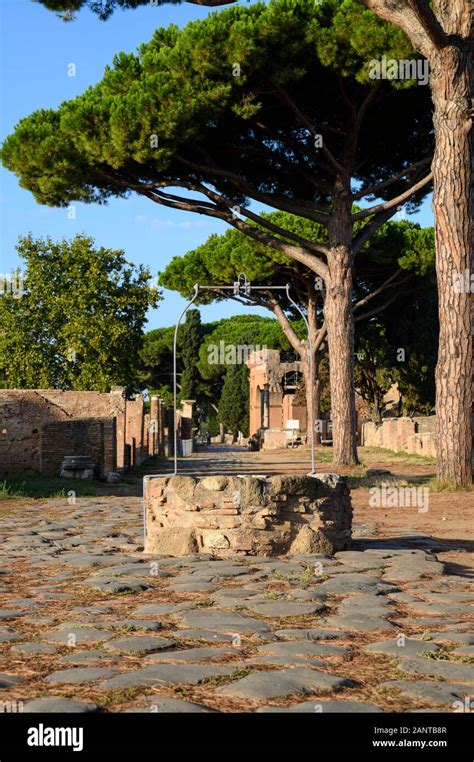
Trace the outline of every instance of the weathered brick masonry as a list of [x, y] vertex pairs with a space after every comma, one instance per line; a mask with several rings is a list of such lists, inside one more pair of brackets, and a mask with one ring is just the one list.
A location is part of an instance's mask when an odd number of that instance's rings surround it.
[[223, 557], [235, 554], [272, 555], [322, 552], [331, 554], [348, 547], [351, 537], [352, 507], [346, 479], [335, 474], [319, 474], [315, 476], [241, 476], [233, 477], [215, 476], [200, 478], [188, 476], [174, 476], [170, 477], [148, 476], [143, 480], [146, 511], [146, 533], [145, 552], [179, 556], [197, 552], [208, 552]]
[[125, 400], [121, 387], [106, 393], [83, 391], [79, 392], [55, 390], [0, 390], [0, 475], [8, 475], [33, 470], [49, 473], [59, 472], [60, 463], [65, 455], [85, 454], [94, 457], [102, 474], [129, 465], [139, 465], [149, 456], [149, 420], [144, 411], [144, 401], [141, 395], [132, 400]]

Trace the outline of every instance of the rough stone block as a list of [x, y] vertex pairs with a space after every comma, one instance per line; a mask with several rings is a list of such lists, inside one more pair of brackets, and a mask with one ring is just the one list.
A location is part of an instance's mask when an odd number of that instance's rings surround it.
[[[316, 476], [240, 476], [195, 478], [186, 476], [161, 477], [147, 476], [144, 482], [144, 491], [147, 514], [147, 532], [145, 552], [177, 556], [206, 551], [223, 557], [238, 553], [249, 555], [273, 555], [305, 553], [331, 553], [348, 548], [351, 537], [352, 507], [346, 479], [334, 474], [324, 474]], [[200, 510], [205, 506], [209, 507], [208, 511]]]

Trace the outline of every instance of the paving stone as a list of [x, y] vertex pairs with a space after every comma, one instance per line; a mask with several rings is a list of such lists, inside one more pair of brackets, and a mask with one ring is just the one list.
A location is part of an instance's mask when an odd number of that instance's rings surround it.
[[474, 645], [474, 634], [459, 631], [447, 630], [449, 631], [444, 631], [429, 633], [432, 641], [440, 642], [447, 641], [457, 643], [462, 643], [466, 645]]
[[299, 693], [330, 692], [352, 684], [350, 680], [337, 677], [311, 669], [299, 668], [291, 668], [289, 669], [274, 670], [253, 673], [224, 687], [218, 688], [215, 693], [238, 698], [249, 699], [268, 699], [282, 697]]
[[460, 656], [474, 657], [474, 645], [470, 646], [467, 646], [459, 648], [454, 650], [453, 653]]
[[128, 619], [124, 619], [115, 621], [96, 621], [96, 624], [105, 629], [121, 629], [133, 631], [138, 630], [155, 631], [159, 631], [163, 629], [163, 623], [157, 620], [137, 619]]
[[303, 616], [312, 615], [316, 615], [326, 610], [326, 606], [322, 604], [306, 603], [294, 603], [290, 601], [269, 600], [269, 601], [253, 603], [251, 600], [244, 605], [252, 612], [267, 617], [275, 617], [282, 618]]
[[424, 653], [434, 653], [440, 650], [436, 644], [422, 640], [406, 638], [403, 640], [394, 639], [381, 641], [364, 646], [363, 650], [370, 653], [377, 653], [389, 655], [393, 655], [401, 657], [414, 656]]
[[352, 574], [345, 574], [335, 578], [332, 578], [323, 582], [318, 586], [321, 592], [333, 594], [345, 594], [370, 591], [380, 584], [380, 579], [379, 577], [358, 573]]
[[269, 706], [259, 707], [255, 713], [313, 713], [317, 712], [324, 713], [383, 713], [382, 709], [376, 705], [350, 700], [332, 700], [328, 701], [310, 701], [299, 703], [289, 707], [279, 707]]
[[87, 651], [74, 651], [73, 653], [62, 656], [59, 660], [61, 664], [66, 664], [81, 665], [85, 664], [102, 663], [106, 662], [109, 663], [114, 661], [118, 658], [118, 654], [107, 653], [101, 650], [89, 650]]
[[328, 662], [309, 658], [304, 656], [294, 655], [261, 655], [255, 654], [245, 659], [244, 664], [252, 666], [265, 665], [289, 667], [312, 667], [323, 668], [332, 666]]
[[145, 577], [167, 578], [171, 577], [170, 573], [160, 569], [159, 567], [152, 566], [148, 563], [135, 562], [126, 564], [109, 567], [99, 570], [90, 576], [97, 577], [104, 576], [111, 577], [116, 575], [120, 577], [125, 577], [129, 576], [142, 578]]
[[98, 687], [104, 690], [139, 686], [180, 685], [188, 684], [196, 685], [205, 680], [213, 677], [230, 675], [238, 668], [236, 664], [223, 665], [161, 664], [146, 667], [140, 670], [121, 674], [103, 682]]
[[24, 713], [83, 713], [96, 712], [98, 708], [92, 703], [61, 697], [50, 697], [38, 698], [28, 702], [24, 706]]
[[177, 593], [182, 592], [186, 593], [197, 592], [212, 592], [216, 590], [218, 586], [215, 584], [208, 582], [195, 581], [184, 583], [176, 582], [169, 585], [168, 589]]
[[142, 706], [142, 704], [125, 710], [125, 713], [144, 713], [148, 712], [161, 713], [216, 713], [216, 711], [206, 706], [186, 701], [165, 696], [155, 695], [143, 698], [140, 700], [148, 702]]
[[217, 660], [232, 657], [240, 652], [237, 648], [214, 647], [200, 647], [188, 649], [176, 650], [155, 654], [147, 659], [147, 663], [163, 663], [186, 662], [195, 662]]
[[0, 689], [9, 688], [24, 682], [23, 678], [13, 675], [4, 673], [0, 673]]
[[23, 616], [24, 616], [26, 612], [10, 609], [0, 609], [0, 620], [8, 620]]
[[77, 667], [54, 672], [45, 678], [48, 683], [57, 684], [78, 684], [92, 682], [107, 678], [111, 678], [117, 674], [117, 670], [101, 667]]
[[216, 610], [210, 608], [178, 613], [179, 617], [187, 626], [208, 629], [222, 630], [232, 633], [259, 633], [264, 632], [270, 628], [267, 623], [236, 613]]
[[222, 632], [214, 630], [204, 630], [192, 628], [184, 630], [174, 630], [169, 633], [175, 640], [187, 640], [211, 642], [233, 642], [235, 638], [235, 634]]
[[469, 613], [470, 608], [467, 604], [457, 603], [426, 603], [422, 601], [409, 604], [409, 608], [416, 612], [416, 614], [429, 615], [437, 615], [441, 614], [447, 616], [455, 615], [456, 616]]
[[452, 708], [454, 701], [464, 700], [473, 691], [468, 685], [452, 684], [442, 682], [424, 681], [395, 680], [381, 683], [381, 688], [396, 691], [409, 698], [420, 701], [429, 701], [437, 704], [446, 705]]
[[474, 684], [474, 665], [426, 658], [405, 658], [400, 660], [399, 664], [399, 668], [406, 673], [424, 676], [438, 677], [460, 683], [465, 683]]
[[105, 649], [113, 651], [118, 651], [122, 653], [151, 653], [175, 646], [176, 642], [170, 639], [159, 637], [137, 635], [109, 641], [103, 645]]
[[5, 642], [4, 643], [17, 641], [23, 639], [25, 636], [12, 628], [6, 627], [0, 627], [0, 643]]
[[306, 641], [287, 641], [267, 644], [257, 647], [257, 653], [262, 654], [289, 655], [296, 655], [308, 657], [323, 656], [341, 656], [348, 651], [346, 647], [337, 646], [326, 644]]
[[275, 630], [274, 635], [280, 640], [323, 640], [344, 639], [350, 636], [346, 633], [336, 630], [328, 630], [313, 628], [290, 628], [288, 629]]
[[365, 569], [370, 569], [381, 568], [387, 565], [388, 561], [382, 558], [379, 558], [364, 551], [357, 551], [351, 550], [349, 551], [343, 551], [337, 552], [333, 555], [339, 562], [345, 565], [349, 565], [354, 568]]
[[345, 616], [337, 616], [329, 617], [324, 621], [325, 625], [343, 630], [363, 632], [381, 631], [388, 630], [393, 630], [398, 629], [384, 618], [367, 616], [365, 619], [362, 614], [354, 615], [349, 614]]
[[93, 627], [89, 627], [70, 623], [64, 623], [55, 628], [42, 634], [42, 638], [47, 641], [69, 645], [73, 647], [80, 644], [98, 642], [110, 640], [115, 636], [112, 633], [97, 629]]
[[52, 653], [56, 653], [56, 648], [50, 645], [44, 643], [38, 642], [27, 642], [23, 643], [20, 643], [13, 646], [12, 650], [17, 653], [33, 654]]
[[145, 604], [140, 606], [132, 612], [132, 615], [138, 617], [150, 618], [168, 615], [169, 614], [174, 614], [184, 610], [188, 610], [194, 607], [194, 603], [180, 603], [178, 604]]
[[151, 584], [141, 579], [132, 578], [125, 580], [113, 577], [95, 578], [91, 577], [82, 581], [82, 584], [93, 589], [110, 594], [125, 593], [134, 593], [143, 591], [152, 588]]
[[289, 592], [287, 596], [289, 600], [295, 599], [301, 601], [312, 601], [316, 600], [320, 601], [324, 601], [327, 599], [327, 595], [321, 592], [317, 589], [294, 589], [292, 588]]

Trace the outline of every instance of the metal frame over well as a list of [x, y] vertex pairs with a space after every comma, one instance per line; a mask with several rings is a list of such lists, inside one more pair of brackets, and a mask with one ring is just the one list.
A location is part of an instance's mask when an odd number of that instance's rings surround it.
[[[189, 309], [196, 300], [200, 292], [208, 290], [230, 291], [235, 295], [241, 294], [248, 297], [253, 291], [284, 291], [289, 301], [302, 317], [306, 325], [308, 338], [309, 362], [310, 377], [313, 378], [313, 356], [311, 335], [307, 318], [300, 306], [290, 295], [291, 284], [276, 286], [253, 286], [242, 273], [232, 285], [222, 285], [214, 286], [195, 284], [192, 297], [186, 305], [179, 317], [175, 327], [173, 343], [173, 393], [174, 415], [174, 474], [178, 474], [178, 439], [177, 384], [177, 344], [178, 330], [182, 320]], [[308, 412], [308, 426], [310, 433], [311, 459], [311, 474], [315, 474], [315, 449], [314, 420], [309, 420], [309, 410]], [[314, 387], [311, 383], [310, 393], [311, 413], [314, 417]]]

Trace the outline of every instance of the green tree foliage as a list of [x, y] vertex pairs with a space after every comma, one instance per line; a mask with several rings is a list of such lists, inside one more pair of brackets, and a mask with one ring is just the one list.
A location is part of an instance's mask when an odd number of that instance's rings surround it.
[[180, 400], [191, 399], [198, 401], [201, 396], [201, 384], [200, 375], [197, 367], [197, 363], [199, 359], [199, 350], [202, 338], [201, 329], [201, 322], [199, 310], [195, 309], [190, 309], [186, 315], [186, 319], [183, 327], [180, 350], [180, 354], [183, 365], [183, 370], [180, 385], [181, 387], [179, 396]]
[[20, 299], [8, 293], [0, 298], [0, 368], [8, 387], [25, 388], [49, 388], [107, 391], [113, 385], [124, 385], [131, 391], [137, 388], [138, 354], [148, 307], [157, 305], [159, 296], [150, 285], [150, 273], [146, 268], [133, 266], [126, 259], [123, 251], [95, 247], [93, 238], [80, 234], [71, 240], [35, 239], [30, 235], [19, 239], [17, 250], [23, 261], [24, 293]]
[[[152, 5], [159, 6], [165, 4], [179, 4], [185, 0], [35, 0], [43, 5], [49, 10], [55, 11], [64, 21], [72, 21], [81, 9], [87, 8], [98, 15], [100, 19], [107, 20], [116, 9], [124, 10], [135, 9], [141, 6], [147, 5], [148, 6]], [[212, 7], [227, 4], [230, 0], [187, 0], [185, 1], [194, 4]]]
[[248, 370], [245, 365], [233, 365], [228, 368], [226, 373], [221, 396], [218, 415], [219, 419], [223, 423], [226, 430], [231, 433], [236, 434], [241, 431], [245, 437], [249, 435], [249, 393]]

